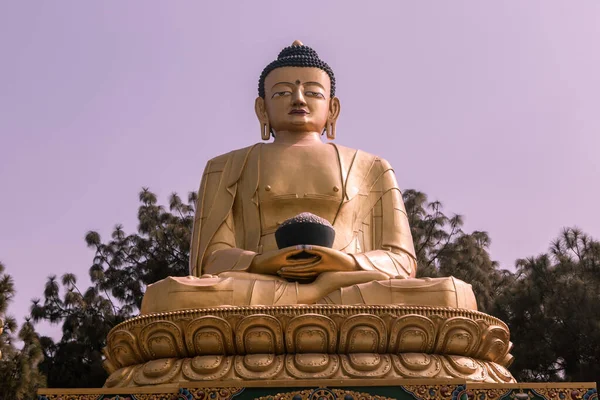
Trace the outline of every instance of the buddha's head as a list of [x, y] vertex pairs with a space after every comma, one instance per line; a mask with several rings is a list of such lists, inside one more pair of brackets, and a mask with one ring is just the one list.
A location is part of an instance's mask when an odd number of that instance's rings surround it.
[[292, 45], [283, 49], [276, 60], [270, 63], [263, 71], [259, 80], [259, 95], [255, 103], [255, 110], [261, 125], [261, 135], [264, 140], [268, 140], [272, 132], [276, 136], [278, 132], [288, 132], [300, 134], [314, 132], [322, 133], [326, 132], [329, 139], [333, 139], [335, 135], [335, 124], [340, 111], [339, 99], [335, 97], [335, 78], [332, 70], [318, 55], [312, 48], [305, 46], [299, 41], [295, 41]]

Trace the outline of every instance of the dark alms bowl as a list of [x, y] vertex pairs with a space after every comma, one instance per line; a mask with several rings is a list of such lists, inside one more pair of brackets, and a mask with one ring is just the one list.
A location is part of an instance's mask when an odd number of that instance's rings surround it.
[[275, 233], [275, 237], [278, 248], [281, 249], [288, 247], [300, 245], [313, 245], [331, 248], [333, 245], [335, 237], [335, 231], [331, 224], [326, 220], [311, 213], [306, 212], [298, 215], [283, 222], [278, 228]]

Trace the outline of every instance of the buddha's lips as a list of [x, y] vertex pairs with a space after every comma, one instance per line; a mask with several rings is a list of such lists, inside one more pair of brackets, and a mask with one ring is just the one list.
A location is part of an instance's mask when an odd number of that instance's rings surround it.
[[288, 113], [290, 114], [308, 114], [308, 111], [300, 109], [296, 109], [298, 110], [293, 110]]

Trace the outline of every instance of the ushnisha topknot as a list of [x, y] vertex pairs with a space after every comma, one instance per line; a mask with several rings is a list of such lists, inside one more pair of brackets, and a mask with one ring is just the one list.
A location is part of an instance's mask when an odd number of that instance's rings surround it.
[[292, 45], [285, 48], [280, 52], [276, 60], [267, 65], [260, 75], [258, 89], [259, 97], [265, 98], [265, 93], [264, 82], [267, 75], [276, 68], [285, 67], [313, 67], [318, 68], [326, 72], [330, 78], [331, 84], [330, 93], [333, 98], [335, 95], [335, 78], [332, 70], [327, 63], [320, 59], [316, 51], [309, 47], [304, 45], [297, 39]]

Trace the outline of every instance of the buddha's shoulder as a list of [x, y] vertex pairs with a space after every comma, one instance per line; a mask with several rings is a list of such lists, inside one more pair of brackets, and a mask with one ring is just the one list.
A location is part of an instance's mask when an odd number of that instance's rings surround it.
[[229, 160], [236, 160], [245, 159], [248, 154], [256, 145], [252, 145], [247, 147], [230, 151], [212, 158], [207, 162], [206, 172], [210, 173], [213, 172], [218, 172], [222, 171]]
[[351, 148], [337, 144], [335, 145], [341, 157], [347, 159], [358, 160], [360, 164], [366, 164], [377, 167], [378, 165], [382, 170], [392, 169], [390, 163], [385, 159], [377, 155], [361, 150]]
[[256, 144], [254, 145], [238, 149], [232, 150], [226, 153], [217, 156], [210, 159], [209, 162], [213, 163], [225, 162], [230, 158], [231, 158], [244, 155], [250, 152], [253, 148], [257, 146]]

